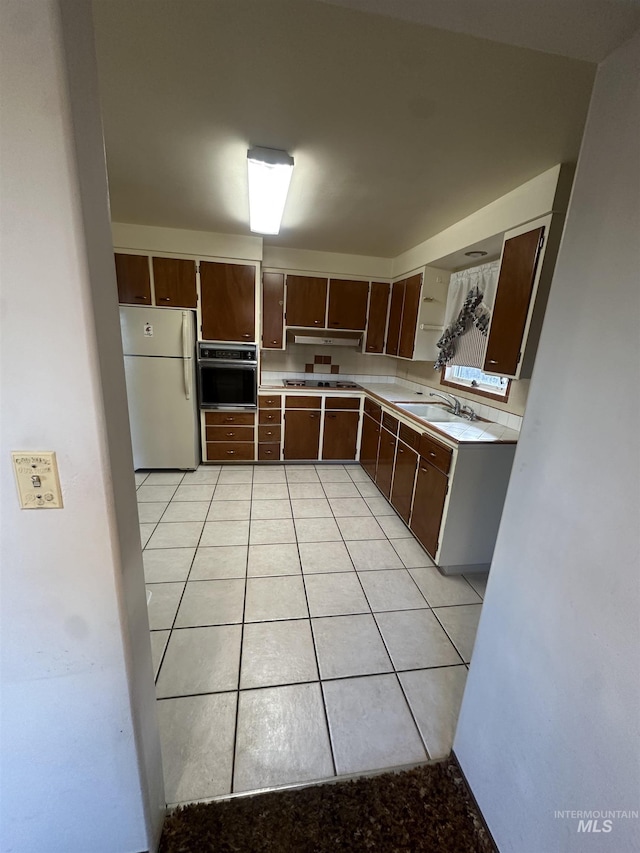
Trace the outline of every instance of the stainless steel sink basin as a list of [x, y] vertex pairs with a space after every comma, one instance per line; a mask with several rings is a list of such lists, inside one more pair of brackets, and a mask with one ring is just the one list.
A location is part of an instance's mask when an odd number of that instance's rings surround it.
[[417, 403], [395, 403], [398, 407], [418, 417], [433, 423], [452, 422], [460, 422], [464, 420], [460, 417], [449, 412], [443, 407], [438, 405]]

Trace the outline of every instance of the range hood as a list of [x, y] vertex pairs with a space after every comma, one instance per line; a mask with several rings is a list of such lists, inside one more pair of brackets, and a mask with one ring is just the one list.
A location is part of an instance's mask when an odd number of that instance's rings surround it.
[[287, 341], [298, 344], [349, 347], [360, 348], [362, 343], [362, 333], [357, 331], [349, 332], [327, 329], [287, 329]]

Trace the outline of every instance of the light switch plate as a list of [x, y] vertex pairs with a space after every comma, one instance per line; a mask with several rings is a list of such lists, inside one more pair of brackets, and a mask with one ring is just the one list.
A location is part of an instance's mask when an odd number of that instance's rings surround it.
[[17, 451], [12, 453], [12, 457], [21, 508], [30, 509], [43, 509], [62, 508], [63, 504], [57, 468], [56, 455], [53, 451]]

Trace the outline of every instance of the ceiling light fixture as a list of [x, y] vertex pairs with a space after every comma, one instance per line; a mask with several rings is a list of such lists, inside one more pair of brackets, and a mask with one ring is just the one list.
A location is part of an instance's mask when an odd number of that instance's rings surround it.
[[294, 159], [286, 151], [260, 147], [252, 147], [247, 154], [249, 191], [250, 229], [254, 233], [274, 235], [279, 233], [282, 218], [294, 164]]
[[485, 257], [488, 253], [486, 251], [478, 250], [471, 250], [473, 251], [468, 251], [464, 253], [466, 257], [475, 258]]

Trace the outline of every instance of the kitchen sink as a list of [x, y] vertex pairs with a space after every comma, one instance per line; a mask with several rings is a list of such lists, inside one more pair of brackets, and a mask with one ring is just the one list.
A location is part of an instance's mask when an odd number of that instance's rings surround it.
[[395, 405], [404, 410], [418, 417], [433, 423], [452, 422], [460, 422], [465, 419], [448, 411], [443, 407], [439, 405], [416, 403], [396, 403]]

